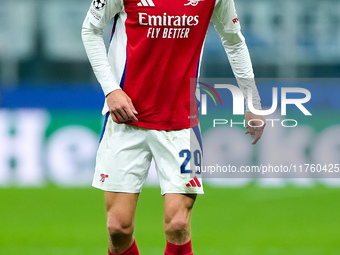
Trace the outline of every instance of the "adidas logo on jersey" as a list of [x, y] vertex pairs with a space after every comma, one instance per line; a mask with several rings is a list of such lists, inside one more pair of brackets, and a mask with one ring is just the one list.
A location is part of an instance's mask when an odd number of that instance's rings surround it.
[[152, 0], [140, 0], [142, 1], [138, 3], [137, 6], [150, 7], [154, 7], [155, 5]]
[[186, 184], [186, 187], [200, 187], [202, 186], [200, 182], [196, 176]]

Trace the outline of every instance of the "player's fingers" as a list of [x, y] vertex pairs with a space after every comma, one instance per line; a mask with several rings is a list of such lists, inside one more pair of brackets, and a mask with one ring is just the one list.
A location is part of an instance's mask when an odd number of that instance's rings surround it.
[[252, 143], [252, 144], [256, 144], [257, 142], [261, 137], [263, 132], [263, 128], [258, 128], [256, 133], [255, 138]]
[[126, 113], [130, 120], [134, 121], [135, 122], [139, 121], [138, 120], [136, 116], [134, 114], [131, 109], [124, 109]]
[[114, 122], [118, 124], [120, 123], [119, 119], [117, 117], [114, 113], [115, 112], [111, 112], [111, 117]]
[[250, 133], [249, 129], [249, 125], [248, 125], [244, 128], [248, 129], [245, 131], [245, 134], [249, 134]]
[[249, 130], [248, 128], [251, 137], [254, 138], [255, 136], [256, 130], [257, 129], [253, 127], [249, 127]]
[[257, 128], [256, 127], [255, 123], [252, 121], [252, 122], [248, 124], [250, 136], [253, 138], [255, 138]]
[[117, 112], [117, 116], [118, 116], [121, 122], [125, 122], [130, 120], [129, 116], [127, 115], [124, 109], [117, 109], [116, 112]]
[[[131, 100], [131, 99], [128, 100], [129, 106], [130, 108], [133, 113], [134, 114], [138, 114], [138, 113], [135, 108]], [[133, 116], [137, 119], [135, 115]]]
[[114, 113], [118, 121], [117, 123], [120, 124], [125, 123], [127, 120], [126, 121], [124, 116], [121, 115], [123, 114], [119, 113], [121, 112], [117, 110], [115, 111], [114, 112]]

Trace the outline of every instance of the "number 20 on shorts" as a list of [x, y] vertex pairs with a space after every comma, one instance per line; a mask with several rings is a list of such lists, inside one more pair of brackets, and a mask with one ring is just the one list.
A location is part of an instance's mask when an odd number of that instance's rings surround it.
[[200, 174], [201, 173], [200, 168], [201, 170], [201, 160], [202, 158], [201, 153], [199, 150], [195, 150], [192, 154], [190, 150], [186, 149], [179, 152], [179, 156], [180, 158], [184, 158], [184, 160], [180, 168], [182, 174], [192, 173], [192, 170], [189, 169], [188, 171], [186, 168], [187, 165], [193, 157], [194, 161], [194, 164], [198, 170], [194, 173], [196, 174]]

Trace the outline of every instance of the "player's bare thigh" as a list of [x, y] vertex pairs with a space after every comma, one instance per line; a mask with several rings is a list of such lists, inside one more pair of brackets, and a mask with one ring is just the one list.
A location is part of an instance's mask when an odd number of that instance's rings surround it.
[[180, 245], [187, 243], [191, 239], [190, 230], [190, 221], [191, 213], [197, 194], [174, 194], [170, 193], [164, 195], [164, 228], [166, 236], [168, 241], [175, 244]]
[[132, 245], [133, 241], [133, 237], [134, 223], [135, 213], [139, 194], [129, 193], [105, 192], [105, 199], [107, 219], [107, 227], [109, 235], [109, 247], [111, 251], [115, 251], [115, 253], [120, 253], [128, 248]]

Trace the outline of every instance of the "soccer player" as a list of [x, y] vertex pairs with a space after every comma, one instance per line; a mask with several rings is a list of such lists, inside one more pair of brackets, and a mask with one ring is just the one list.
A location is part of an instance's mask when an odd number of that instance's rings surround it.
[[[105, 191], [105, 199], [107, 215], [107, 226], [109, 238], [108, 254], [139, 254], [136, 242], [133, 236], [135, 210], [139, 194], [147, 175], [151, 160], [154, 159], [164, 201], [164, 229], [167, 241], [165, 251], [165, 255], [193, 255], [190, 231], [190, 216], [197, 194], [203, 194], [201, 174], [189, 170], [194, 157], [200, 157], [202, 153], [197, 108], [190, 79], [197, 77], [202, 49], [209, 23], [212, 21], [220, 36], [238, 83], [246, 98], [248, 89], [252, 88], [254, 108], [261, 109], [260, 100], [254, 81], [252, 66], [245, 40], [240, 31], [240, 27], [233, 0], [180, 0], [176, 1], [152, 0], [93, 0], [83, 25], [82, 36], [86, 51], [96, 76], [106, 97], [103, 113], [107, 115], [97, 155], [93, 186]], [[102, 36], [104, 27], [113, 19], [114, 24], [108, 54]], [[262, 135], [263, 128], [248, 127], [246, 133], [250, 133], [255, 144]], [[245, 117], [246, 121], [255, 119], [253, 125], [259, 127], [259, 120], [266, 121], [263, 117], [246, 112]]]

